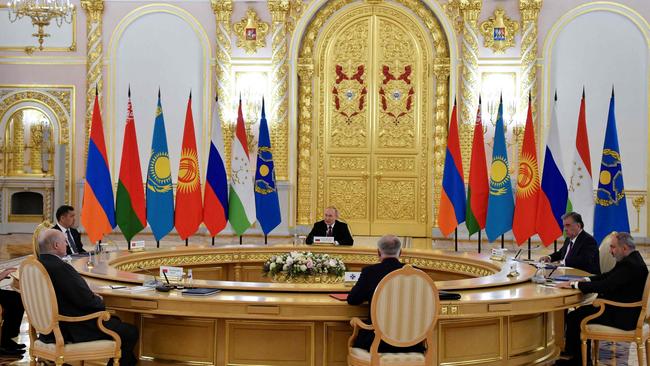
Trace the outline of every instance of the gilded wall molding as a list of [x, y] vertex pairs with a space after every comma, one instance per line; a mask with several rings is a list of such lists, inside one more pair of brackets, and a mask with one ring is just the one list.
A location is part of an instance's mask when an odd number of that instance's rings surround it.
[[96, 88], [99, 93], [99, 100], [101, 105], [103, 90], [103, 75], [102, 71], [103, 49], [102, 43], [103, 39], [103, 23], [102, 19], [104, 8], [104, 0], [81, 0], [81, 5], [86, 13], [87, 43], [86, 54], [86, 103], [84, 133], [84, 155], [83, 159], [84, 165], [87, 160], [88, 146], [92, 117], [92, 113], [95, 94]]
[[269, 0], [268, 5], [272, 18], [272, 48], [271, 93], [272, 101], [270, 113], [271, 129], [271, 142], [275, 152], [274, 156], [274, 160], [277, 177], [280, 180], [287, 180], [289, 175], [288, 168], [288, 136], [289, 132], [288, 113], [288, 102], [289, 98], [288, 87], [288, 72], [289, 68], [288, 61], [288, 49], [287, 45], [289, 33], [287, 22], [291, 9], [291, 4], [289, 0]]
[[65, 152], [65, 183], [64, 202], [72, 202], [72, 194], [71, 173], [74, 165], [72, 160], [71, 149], [71, 142], [74, 138], [74, 128], [73, 124], [75, 111], [74, 102], [75, 93], [73, 87], [60, 87], [56, 86], [42, 87], [34, 87], [36, 86], [24, 87], [2, 86], [0, 89], [0, 120], [3, 120], [5, 115], [10, 109], [16, 105], [28, 102], [35, 102], [45, 107], [56, 117], [56, 121], [52, 121], [58, 125], [58, 139], [56, 143], [66, 145]]
[[459, 121], [459, 129], [461, 144], [463, 166], [465, 171], [463, 174], [467, 177], [469, 166], [469, 160], [471, 156], [471, 144], [474, 120], [478, 103], [478, 96], [480, 88], [480, 81], [478, 67], [478, 55], [479, 39], [478, 20], [481, 10], [482, 4], [482, 0], [459, 0], [460, 14], [461, 12], [463, 22], [461, 55], [462, 61], [462, 67], [460, 89], [460, 96], [457, 98], [460, 105]]
[[[215, 72], [216, 76], [216, 92], [221, 102], [218, 105], [219, 120], [221, 121], [221, 126], [224, 132], [224, 141], [230, 141], [233, 133], [232, 121], [228, 121], [231, 96], [231, 51], [230, 20], [233, 8], [233, 0], [211, 0], [211, 5], [215, 15], [216, 27], [216, 43], [215, 52], [216, 68]], [[231, 143], [225, 143], [224, 146], [226, 156], [230, 156]]]
[[528, 105], [528, 96], [530, 93], [531, 99], [531, 104], [533, 116], [533, 120], [536, 121], [537, 113], [537, 97], [538, 93], [537, 78], [537, 68], [536, 70], [537, 58], [538, 18], [542, 5], [542, 0], [519, 0], [519, 6], [521, 14], [522, 32], [521, 57], [522, 67], [521, 71], [519, 111], [526, 112]]

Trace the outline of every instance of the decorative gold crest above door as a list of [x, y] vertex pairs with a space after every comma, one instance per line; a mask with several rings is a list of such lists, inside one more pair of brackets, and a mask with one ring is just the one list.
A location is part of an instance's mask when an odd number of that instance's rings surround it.
[[519, 29], [519, 22], [512, 20], [505, 15], [505, 10], [497, 7], [494, 12], [492, 17], [480, 24], [480, 29], [484, 39], [484, 46], [492, 49], [497, 54], [501, 54], [507, 49], [514, 46], [514, 37]]
[[265, 39], [269, 29], [269, 24], [261, 21], [257, 14], [253, 8], [248, 8], [246, 15], [246, 17], [242, 18], [240, 22], [234, 24], [233, 27], [234, 31], [237, 36], [237, 46], [244, 49], [248, 54], [252, 54], [256, 52], [258, 48], [265, 47], [267, 43]]

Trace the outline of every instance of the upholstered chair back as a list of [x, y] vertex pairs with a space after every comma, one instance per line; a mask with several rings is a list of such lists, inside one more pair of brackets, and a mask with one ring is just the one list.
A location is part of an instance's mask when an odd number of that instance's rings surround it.
[[38, 256], [39, 254], [38, 238], [41, 232], [44, 230], [51, 228], [53, 225], [50, 221], [46, 220], [42, 222], [35, 228], [32, 238], [33, 255]]
[[378, 286], [374, 294], [371, 307], [371, 316], [376, 335], [381, 337], [384, 341], [393, 345], [402, 347], [417, 344], [433, 333], [433, 329], [437, 321], [440, 307], [438, 296], [438, 291], [432, 279], [425, 273], [406, 264], [402, 269], [394, 271], [384, 277]]
[[616, 263], [616, 259], [611, 255], [610, 250], [610, 246], [612, 239], [616, 234], [615, 233], [611, 233], [605, 237], [601, 243], [599, 249], [599, 257], [600, 269], [601, 273], [607, 272], [614, 268]]
[[44, 334], [50, 333], [56, 325], [55, 319], [58, 314], [58, 307], [54, 290], [49, 275], [41, 263], [37, 260], [35, 256], [30, 256], [20, 264], [19, 275], [22, 301], [31, 326], [39, 333]]

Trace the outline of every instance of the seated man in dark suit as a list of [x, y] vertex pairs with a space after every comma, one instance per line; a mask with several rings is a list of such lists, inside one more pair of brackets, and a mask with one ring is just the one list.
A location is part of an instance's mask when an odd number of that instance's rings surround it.
[[[18, 337], [24, 312], [22, 301], [19, 293], [14, 291], [0, 289], [0, 306], [2, 306], [2, 326], [0, 332], [0, 356], [21, 356], [25, 351], [25, 344], [19, 344], [11, 338]], [[16, 268], [9, 268], [0, 272], [0, 280], [7, 278], [9, 274], [16, 271]]]
[[350, 232], [347, 224], [338, 220], [339, 215], [338, 210], [333, 206], [325, 208], [324, 215], [324, 220], [316, 222], [306, 239], [306, 244], [313, 244], [314, 236], [333, 237], [336, 242], [341, 245], [353, 245], [354, 241]]
[[[41, 233], [38, 240], [40, 253], [39, 259], [47, 271], [52, 282], [56, 296], [60, 315], [78, 317], [106, 310], [103, 299], [92, 291], [86, 282], [74, 268], [61, 259], [66, 253], [67, 242], [64, 233], [49, 228]], [[120, 364], [126, 366], [136, 365], [137, 361], [133, 351], [138, 338], [138, 329], [131, 324], [123, 323], [118, 317], [112, 316], [104, 324], [107, 328], [116, 332], [121, 337], [121, 355]], [[113, 339], [98, 329], [96, 318], [88, 321], [71, 323], [67, 322], [60, 322], [60, 328], [65, 342], [81, 342], [104, 339]], [[39, 336], [42, 341], [48, 343], [54, 343], [54, 337], [52, 333]], [[109, 365], [113, 364], [111, 359]]]
[[[635, 244], [630, 234], [622, 232], [614, 234], [610, 246], [610, 253], [616, 260], [616, 266], [610, 271], [602, 274], [589, 277], [582, 281], [566, 282], [558, 284], [559, 287], [568, 288], [572, 287], [578, 289], [584, 293], [597, 293], [599, 298], [619, 302], [627, 303], [641, 301], [648, 272], [647, 267], [641, 255], [635, 248]], [[580, 336], [580, 323], [586, 316], [596, 313], [598, 309], [588, 304], [568, 313], [566, 321], [566, 343], [565, 352], [573, 359], [557, 361], [556, 365], [581, 365]], [[641, 308], [620, 308], [608, 305], [604, 313], [590, 322], [610, 326], [625, 330], [635, 330]], [[591, 360], [587, 359], [587, 365], [591, 364]], [[590, 356], [589, 350], [586, 355]]]
[[56, 214], [57, 223], [51, 228], [61, 231], [65, 234], [67, 243], [70, 245], [66, 250], [66, 254], [72, 254], [87, 253], [83, 248], [83, 244], [81, 240], [81, 235], [74, 227], [76, 214], [73, 207], [68, 205], [62, 205], [57, 209]]
[[[401, 250], [401, 242], [399, 238], [393, 235], [385, 235], [378, 240], [377, 247], [377, 252], [380, 262], [376, 264], [364, 267], [358, 281], [350, 291], [347, 298], [348, 305], [359, 305], [367, 301], [370, 307], [375, 289], [384, 277], [392, 271], [402, 268], [403, 264], [399, 261], [399, 257]], [[354, 343], [353, 347], [369, 350], [374, 338], [374, 332], [369, 330], [359, 329], [359, 333]], [[380, 353], [391, 352], [423, 352], [424, 348], [422, 344], [406, 347], [396, 347], [382, 341], [379, 346], [378, 350]]]
[[584, 226], [581, 215], [573, 211], [562, 216], [566, 239], [564, 245], [557, 251], [547, 256], [541, 257], [539, 261], [546, 262], [558, 262], [562, 265], [582, 270], [594, 274], [600, 274], [599, 251], [598, 246], [594, 238], [590, 234], [583, 230]]

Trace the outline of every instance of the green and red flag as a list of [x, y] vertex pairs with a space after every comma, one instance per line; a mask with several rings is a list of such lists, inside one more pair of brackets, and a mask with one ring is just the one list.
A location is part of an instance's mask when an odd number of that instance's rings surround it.
[[127, 115], [124, 136], [119, 178], [116, 197], [116, 221], [126, 240], [130, 242], [134, 235], [141, 231], [146, 225], [146, 212], [142, 174], [139, 158], [139, 153], [136, 135], [135, 124], [129, 89], [128, 96]]
[[466, 225], [470, 236], [474, 233], [478, 232], [485, 227], [486, 223], [488, 204], [489, 190], [486, 161], [481, 114], [481, 100], [479, 96], [479, 102], [474, 130], [467, 194]]

